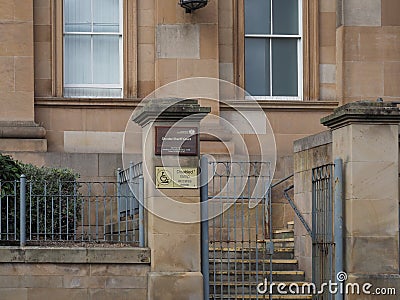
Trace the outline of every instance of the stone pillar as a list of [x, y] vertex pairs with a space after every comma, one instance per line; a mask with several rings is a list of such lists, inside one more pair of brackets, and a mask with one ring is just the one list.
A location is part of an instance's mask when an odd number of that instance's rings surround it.
[[[398, 179], [399, 157], [399, 136], [398, 126], [400, 118], [400, 112], [396, 105], [390, 103], [359, 101], [361, 102], [350, 103], [336, 109], [334, 113], [322, 119], [321, 123], [331, 128], [333, 148], [332, 153], [333, 158], [340, 157], [344, 160], [345, 242], [345, 265], [344, 269], [348, 274], [350, 282], [370, 282], [376, 287], [385, 282], [384, 286], [400, 284], [399, 277], [394, 277], [388, 282], [387, 274], [398, 274], [399, 270], [399, 185]], [[349, 295], [349, 299], [358, 299], [359, 295]]]
[[160, 188], [156, 185], [158, 172], [155, 167], [170, 167], [193, 168], [199, 169], [199, 135], [191, 136], [197, 140], [197, 147], [196, 152], [189, 156], [169, 155], [156, 155], [156, 126], [178, 126], [198, 130], [200, 121], [210, 112], [210, 107], [201, 107], [196, 100], [170, 99], [155, 99], [150, 101], [139, 111], [133, 115], [133, 121], [142, 126], [143, 168], [145, 187], [145, 205], [147, 209], [146, 219], [147, 237], [147, 244], [151, 251], [151, 271], [148, 276], [148, 299], [154, 300], [203, 299], [203, 281], [201, 272], [200, 235], [200, 210], [199, 205], [186, 205], [188, 204], [200, 204], [200, 192], [198, 186], [194, 188]]
[[0, 0], [0, 108], [0, 151], [47, 151], [47, 143], [43, 138], [45, 134], [45, 129], [34, 123], [34, 52], [33, 29], [33, 1], [20, 1]]

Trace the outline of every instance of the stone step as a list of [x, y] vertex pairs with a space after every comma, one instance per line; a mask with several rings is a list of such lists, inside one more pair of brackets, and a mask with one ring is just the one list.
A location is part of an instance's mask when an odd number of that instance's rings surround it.
[[274, 246], [275, 249], [280, 248], [294, 248], [294, 238], [276, 238], [272, 239]]
[[292, 229], [280, 229], [282, 230], [277, 230], [273, 231], [273, 238], [276, 239], [294, 238], [294, 230]]
[[[220, 247], [213, 248], [209, 248], [209, 258], [231, 258], [244, 259], [255, 258], [257, 257], [263, 259], [270, 258], [270, 256], [264, 249], [248, 248], [244, 248], [238, 247], [234, 248]], [[294, 259], [294, 248], [276, 248], [272, 257], [274, 259]]]
[[[235, 266], [237, 267], [236, 270], [251, 270], [256, 271], [261, 270], [265, 270], [269, 269], [270, 261], [269, 259], [257, 259], [259, 260], [253, 259], [210, 259], [210, 271], [215, 270], [230, 270]], [[276, 271], [284, 271], [297, 270], [298, 261], [295, 259], [272, 259], [272, 269]]]
[[[256, 271], [250, 270], [236, 270], [232, 269], [228, 270], [221, 270], [217, 269], [214, 271], [210, 269], [210, 281], [221, 281], [225, 282], [229, 280], [232, 280], [235, 276], [238, 277], [238, 280], [250, 282], [258, 282], [260, 279], [269, 278], [270, 274], [270, 270], [260, 270]], [[273, 281], [304, 281], [305, 277], [304, 271], [293, 270], [287, 271], [281, 271], [273, 270], [272, 275]]]
[[289, 229], [293, 229], [294, 231], [294, 221], [290, 221], [288, 222], [287, 223], [287, 228]]

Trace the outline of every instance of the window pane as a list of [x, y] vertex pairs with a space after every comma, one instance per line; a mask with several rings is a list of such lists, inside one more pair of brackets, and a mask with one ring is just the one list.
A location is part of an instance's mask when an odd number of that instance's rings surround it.
[[119, 32], [120, 28], [119, 27], [119, 0], [97, 0], [93, 2], [93, 21], [94, 19], [93, 30], [95, 32]]
[[64, 41], [64, 82], [67, 84], [85, 84], [92, 83], [91, 62], [91, 39], [90, 35], [66, 35]]
[[94, 35], [93, 38], [93, 49], [94, 79], [93, 83], [98, 84], [116, 84], [120, 83], [120, 75], [119, 52], [119, 36], [109, 35]]
[[270, 78], [269, 74], [270, 72], [270, 68], [269, 39], [259, 38], [246, 38], [245, 41], [245, 88], [247, 92], [254, 96], [266, 96], [270, 95]]
[[245, 0], [245, 34], [270, 34], [271, 21], [270, 20], [270, 0]]
[[294, 38], [288, 39], [283, 39], [279, 38], [272, 41], [272, 80], [273, 86], [272, 88], [273, 96], [298, 96], [298, 65], [297, 46], [298, 40]]
[[91, 32], [91, 0], [64, 0], [64, 6], [65, 32]]
[[298, 26], [299, 21], [298, 14], [298, 0], [273, 0], [273, 34], [298, 34], [299, 32]]

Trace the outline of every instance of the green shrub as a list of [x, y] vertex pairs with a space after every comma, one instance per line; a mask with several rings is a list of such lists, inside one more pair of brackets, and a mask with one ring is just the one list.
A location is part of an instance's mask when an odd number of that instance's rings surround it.
[[[16, 232], [19, 233], [19, 179], [21, 174], [26, 175], [26, 226], [27, 234], [32, 231], [33, 239], [43, 239], [46, 231], [46, 238], [51, 239], [51, 232], [57, 234], [53, 237], [57, 239], [61, 237], [63, 239], [69, 238], [73, 235], [74, 223], [77, 225], [80, 219], [81, 197], [78, 191], [80, 186], [77, 182], [79, 175], [72, 170], [65, 168], [39, 167], [14, 161], [8, 156], [4, 156], [0, 154], [0, 177], [2, 181], [1, 202], [1, 222], [2, 228], [6, 228], [7, 222], [7, 204], [8, 206], [8, 222], [9, 232], [14, 232], [14, 224], [17, 224]], [[17, 200], [16, 210], [14, 204], [15, 198]]]

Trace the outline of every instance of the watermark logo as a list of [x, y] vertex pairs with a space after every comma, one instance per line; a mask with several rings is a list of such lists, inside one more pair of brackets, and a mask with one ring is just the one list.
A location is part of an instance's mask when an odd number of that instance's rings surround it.
[[267, 294], [294, 295], [316, 295], [329, 294], [334, 295], [338, 294], [353, 295], [396, 295], [396, 288], [392, 287], [374, 287], [372, 283], [366, 282], [361, 284], [359, 283], [355, 283], [345, 282], [348, 278], [347, 272], [337, 272], [336, 276], [337, 282], [332, 282], [332, 280], [323, 283], [319, 286], [313, 283], [306, 283], [300, 284], [295, 282], [288, 284], [283, 282], [279, 283], [273, 282], [269, 283], [267, 278], [262, 282], [257, 285], [257, 292], [263, 295]]

